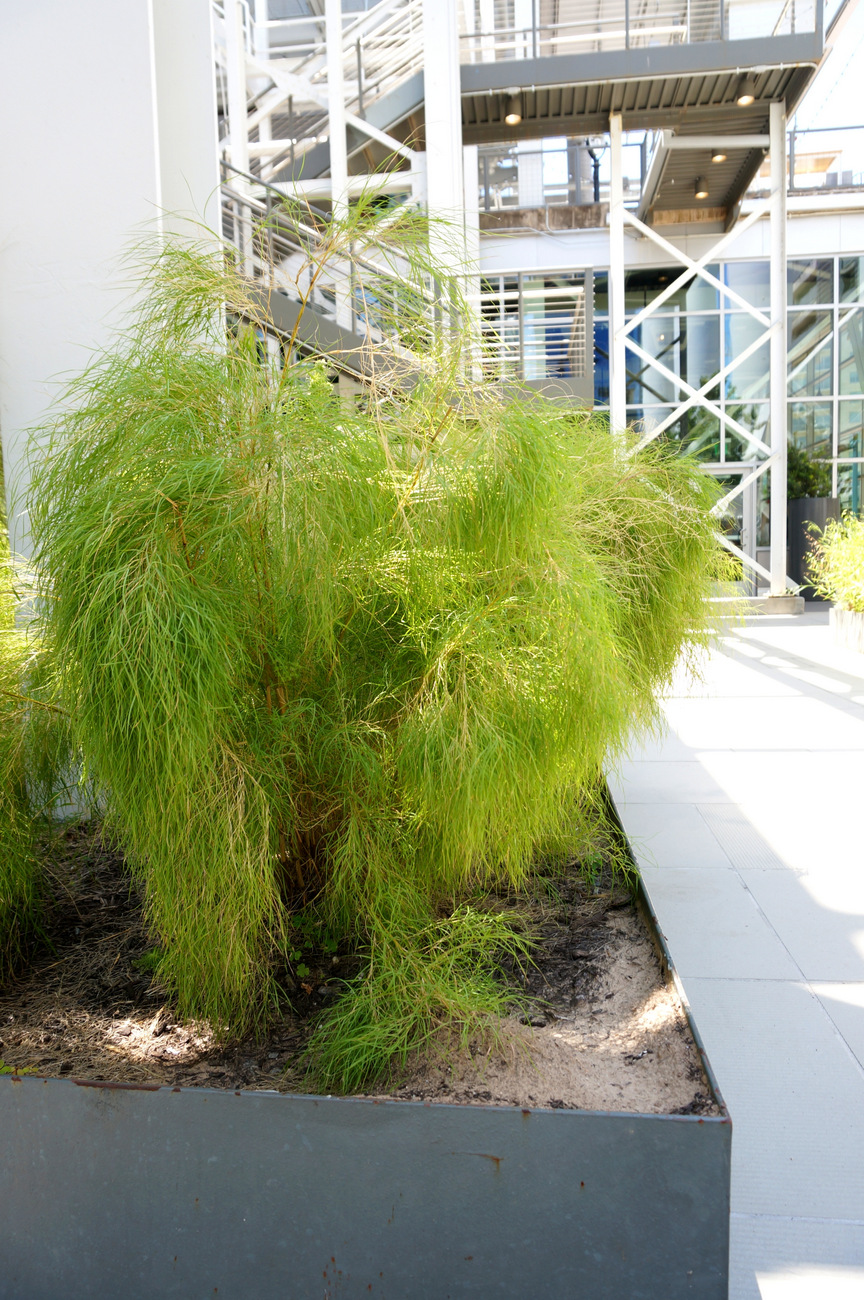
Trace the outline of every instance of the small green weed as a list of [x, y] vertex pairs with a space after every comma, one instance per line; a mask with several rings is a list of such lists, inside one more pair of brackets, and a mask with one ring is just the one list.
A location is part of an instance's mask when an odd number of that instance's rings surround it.
[[809, 569], [815, 588], [819, 594], [851, 611], [864, 612], [864, 521], [849, 512], [840, 521], [830, 520], [821, 536], [815, 536], [811, 546]]

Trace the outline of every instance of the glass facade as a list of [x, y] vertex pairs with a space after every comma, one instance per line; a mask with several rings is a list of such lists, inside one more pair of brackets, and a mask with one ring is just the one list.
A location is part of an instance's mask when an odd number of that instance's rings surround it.
[[[831, 464], [835, 491], [845, 508], [861, 510], [864, 472], [864, 257], [842, 256], [788, 260], [788, 435], [796, 445]], [[732, 261], [708, 269], [737, 295], [731, 299], [700, 279], [692, 278], [633, 331], [633, 340], [674, 374], [697, 389], [756, 341], [763, 329], [742, 304], [766, 311], [771, 307], [768, 260]], [[754, 459], [753, 436], [769, 441], [769, 349], [766, 342], [753, 351], [708, 393], [720, 413], [690, 410], [667, 428], [667, 435], [721, 465]], [[674, 381], [628, 352], [627, 373], [628, 421], [648, 431], [671, 415], [678, 391]], [[604, 271], [595, 273], [595, 403], [604, 407], [609, 401], [608, 278]], [[681, 266], [629, 270], [625, 284], [625, 306], [630, 320], [681, 275]]]

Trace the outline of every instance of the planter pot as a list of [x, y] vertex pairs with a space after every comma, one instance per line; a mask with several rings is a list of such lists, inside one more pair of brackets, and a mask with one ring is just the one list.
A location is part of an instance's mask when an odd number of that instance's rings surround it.
[[789, 576], [797, 583], [806, 587], [806, 599], [820, 601], [825, 600], [808, 586], [809, 580], [807, 562], [812, 536], [807, 525], [814, 524], [823, 530], [830, 519], [840, 519], [841, 513], [839, 499], [834, 497], [820, 498], [801, 498], [789, 501], [787, 505]]
[[864, 613], [848, 610], [834, 606], [830, 611], [830, 622], [833, 634], [833, 640], [836, 645], [859, 652], [864, 654]]
[[[0, 1076], [0, 1188], [2, 1192], [0, 1298], [88, 1300], [96, 1295], [134, 1300], [219, 1296], [221, 1300], [303, 1300], [307, 1297], [506, 1297], [590, 1296], [592, 1300], [675, 1300], [679, 1297], [727, 1300], [731, 1125], [694, 1029], [706, 1076], [721, 1110], [716, 1117], [453, 1105], [116, 1084]], [[665, 964], [670, 962], [655, 923], [651, 931]]]

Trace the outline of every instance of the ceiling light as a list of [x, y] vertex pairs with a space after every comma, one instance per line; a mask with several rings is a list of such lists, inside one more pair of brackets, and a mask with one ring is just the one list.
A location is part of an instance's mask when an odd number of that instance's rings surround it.
[[721, 163], [727, 160], [727, 154], [718, 148], [712, 151], [711, 160], [712, 163]]
[[704, 178], [700, 177], [695, 182], [694, 194], [695, 198], [699, 200], [705, 199], [709, 196], [709, 191], [707, 182]]
[[739, 106], [746, 107], [754, 103], [756, 96], [756, 89], [754, 77], [744, 73], [739, 80], [736, 95], [736, 101]]
[[522, 114], [521, 95], [514, 94], [509, 97], [507, 104], [507, 110], [505, 116], [505, 124], [512, 126], [518, 125], [522, 120]]

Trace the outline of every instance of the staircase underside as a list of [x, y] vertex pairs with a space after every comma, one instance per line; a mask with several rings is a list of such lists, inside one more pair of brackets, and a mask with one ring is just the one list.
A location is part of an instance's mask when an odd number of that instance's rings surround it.
[[[822, 41], [814, 32], [741, 41], [720, 41], [470, 64], [461, 67], [463, 137], [465, 144], [484, 144], [559, 135], [584, 136], [606, 132], [611, 112], [621, 112], [625, 130], [672, 130], [678, 135], [766, 135], [771, 101], [784, 100], [790, 113], [800, 101], [823, 55]], [[423, 71], [414, 73], [396, 90], [369, 105], [365, 116], [372, 125], [414, 148], [425, 149]], [[706, 210], [732, 212], [750, 184], [764, 157], [763, 150], [743, 147], [727, 149], [727, 161], [711, 166], [712, 196], [700, 202]], [[700, 201], [692, 197], [693, 157], [686, 150], [676, 150], [670, 157], [646, 215], [682, 208], [687, 187], [686, 208], [698, 212]], [[349, 170], [360, 175], [393, 166], [386, 149], [349, 127]], [[329, 144], [325, 140], [282, 169], [273, 181], [313, 179], [329, 172]], [[748, 109], [737, 106], [736, 95], [741, 70], [754, 70], [756, 100]], [[510, 94], [517, 89], [521, 94], [522, 122], [516, 127], [504, 122]], [[408, 167], [400, 157], [398, 168]]]

